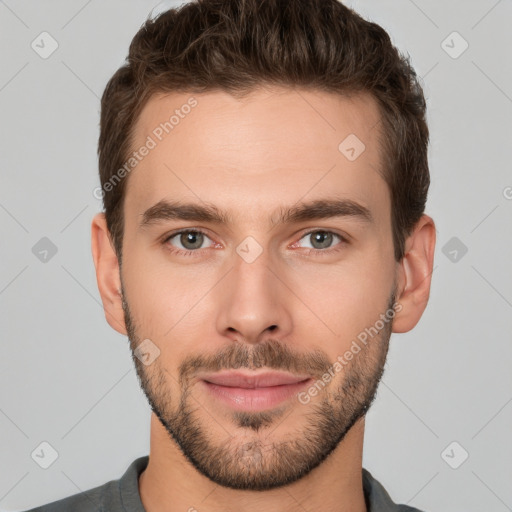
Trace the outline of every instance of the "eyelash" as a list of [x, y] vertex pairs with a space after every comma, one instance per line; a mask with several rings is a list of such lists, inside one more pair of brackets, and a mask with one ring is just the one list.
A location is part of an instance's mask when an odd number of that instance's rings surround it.
[[[305, 253], [308, 255], [313, 254], [320, 257], [338, 252], [344, 248], [344, 246], [349, 244], [349, 241], [344, 236], [332, 231], [321, 229], [314, 229], [307, 232], [303, 233], [299, 240], [311, 234], [320, 232], [323, 233], [332, 234], [339, 238], [342, 241], [334, 248], [327, 249], [323, 250], [319, 249], [310, 249]], [[190, 250], [178, 249], [168, 244], [170, 240], [178, 235], [185, 233], [200, 233], [210, 238], [206, 232], [200, 229], [184, 229], [172, 233], [165, 237], [162, 243], [173, 254], [177, 254], [182, 256], [193, 257], [198, 256], [201, 250], [202, 249]]]

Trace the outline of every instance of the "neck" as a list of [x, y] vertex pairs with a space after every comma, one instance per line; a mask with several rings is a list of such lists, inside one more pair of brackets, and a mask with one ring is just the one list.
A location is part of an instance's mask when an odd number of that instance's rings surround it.
[[362, 483], [362, 455], [364, 432], [364, 418], [358, 421], [347, 434], [344, 439], [323, 463], [301, 479], [287, 486], [266, 491], [249, 491], [232, 489], [219, 486], [198, 472], [188, 461], [154, 414], [151, 414], [151, 431], [150, 450], [148, 466], [139, 478], [139, 490], [142, 502], [146, 512], [166, 512], [175, 511], [202, 512], [224, 512], [228, 510], [236, 510], [242, 512], [257, 512], [263, 510], [270, 512], [295, 512], [299, 510], [320, 510], [342, 512], [366, 512], [366, 508]]

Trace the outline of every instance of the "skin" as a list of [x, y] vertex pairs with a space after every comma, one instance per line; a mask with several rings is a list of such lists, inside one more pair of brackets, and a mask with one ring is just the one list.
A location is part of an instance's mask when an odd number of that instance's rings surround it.
[[[103, 213], [97, 214], [92, 221], [92, 251], [106, 319], [116, 331], [129, 336], [133, 352], [141, 341], [149, 338], [161, 354], [148, 366], [133, 357], [139, 378], [152, 407], [149, 465], [138, 480], [142, 503], [147, 511], [260, 511], [330, 510], [358, 512], [366, 510], [361, 478], [365, 414], [382, 373], [391, 332], [408, 332], [418, 323], [429, 299], [436, 230], [433, 220], [424, 214], [407, 240], [405, 256], [399, 263], [393, 259], [390, 192], [380, 173], [382, 158], [379, 142], [379, 114], [375, 101], [367, 95], [345, 97], [317, 91], [297, 91], [276, 87], [256, 90], [241, 100], [222, 92], [193, 94], [198, 104], [129, 174], [124, 207], [125, 225], [122, 268], [111, 245]], [[316, 354], [323, 363], [334, 363], [365, 328], [370, 328], [395, 301], [399, 305], [393, 319], [306, 405], [293, 398], [271, 411], [248, 413], [244, 418], [206, 392], [201, 385], [197, 366], [183, 366], [191, 361], [209, 370], [236, 361], [245, 369], [255, 369], [253, 355], [258, 355], [267, 368], [282, 368], [276, 355], [291, 354], [290, 369], [306, 367], [318, 378], [323, 372], [312, 364]], [[351, 199], [371, 210], [372, 224], [347, 216], [270, 226], [278, 208], [288, 208], [301, 201], [326, 198]], [[173, 219], [139, 227], [143, 212], [162, 199], [201, 203], [208, 202], [232, 213], [234, 221], [227, 225]], [[158, 125], [192, 96], [185, 93], [152, 96], [136, 124], [134, 148], [139, 148]], [[206, 231], [192, 257], [169, 251], [195, 247], [179, 236], [166, 240], [174, 231], [186, 228]], [[367, 148], [355, 161], [349, 161], [337, 148], [349, 134], [356, 134]], [[252, 263], [245, 261], [235, 249], [250, 235], [263, 251]], [[347, 237], [348, 244], [335, 237], [322, 248], [308, 232], [315, 229]], [[272, 487], [266, 478], [273, 467], [280, 485]], [[297, 469], [304, 460], [315, 466], [299, 475]], [[194, 438], [203, 443], [194, 454], [191, 444]], [[175, 435], [184, 442], [186, 455], [178, 446]], [[180, 381], [180, 370], [188, 367], [185, 380]], [[294, 463], [279, 465], [284, 456]]]

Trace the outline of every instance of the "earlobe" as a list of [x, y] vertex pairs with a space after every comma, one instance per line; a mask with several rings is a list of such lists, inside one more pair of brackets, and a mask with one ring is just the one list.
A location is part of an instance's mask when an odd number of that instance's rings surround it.
[[106, 319], [110, 326], [118, 332], [125, 335], [127, 334], [122, 306], [121, 286], [119, 265], [117, 256], [112, 246], [108, 230], [104, 213], [99, 213], [94, 216], [91, 226], [91, 244], [92, 254], [96, 271], [96, 275], [98, 287], [102, 301]]
[[419, 321], [427, 305], [429, 299], [436, 237], [435, 225], [433, 219], [427, 215], [423, 215], [406, 241], [404, 257], [398, 265], [398, 288], [397, 301], [401, 306], [400, 311], [396, 314], [393, 324], [393, 332], [400, 333], [407, 332], [414, 328]]

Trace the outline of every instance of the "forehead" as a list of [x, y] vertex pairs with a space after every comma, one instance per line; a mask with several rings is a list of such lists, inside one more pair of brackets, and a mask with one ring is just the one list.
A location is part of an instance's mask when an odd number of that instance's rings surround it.
[[[136, 165], [130, 173], [126, 191], [125, 210], [139, 214], [162, 199], [177, 199], [214, 204], [248, 222], [258, 222], [278, 206], [292, 205], [302, 199], [312, 199], [335, 196], [354, 200], [379, 214], [389, 210], [389, 194], [382, 176], [382, 159], [379, 141], [380, 115], [376, 102], [368, 95], [342, 96], [324, 92], [274, 88], [256, 90], [240, 100], [222, 91], [195, 94], [183, 92], [152, 96], [142, 111], [134, 129], [133, 150], [139, 153]], [[151, 148], [146, 151], [138, 151], [144, 146]]]

